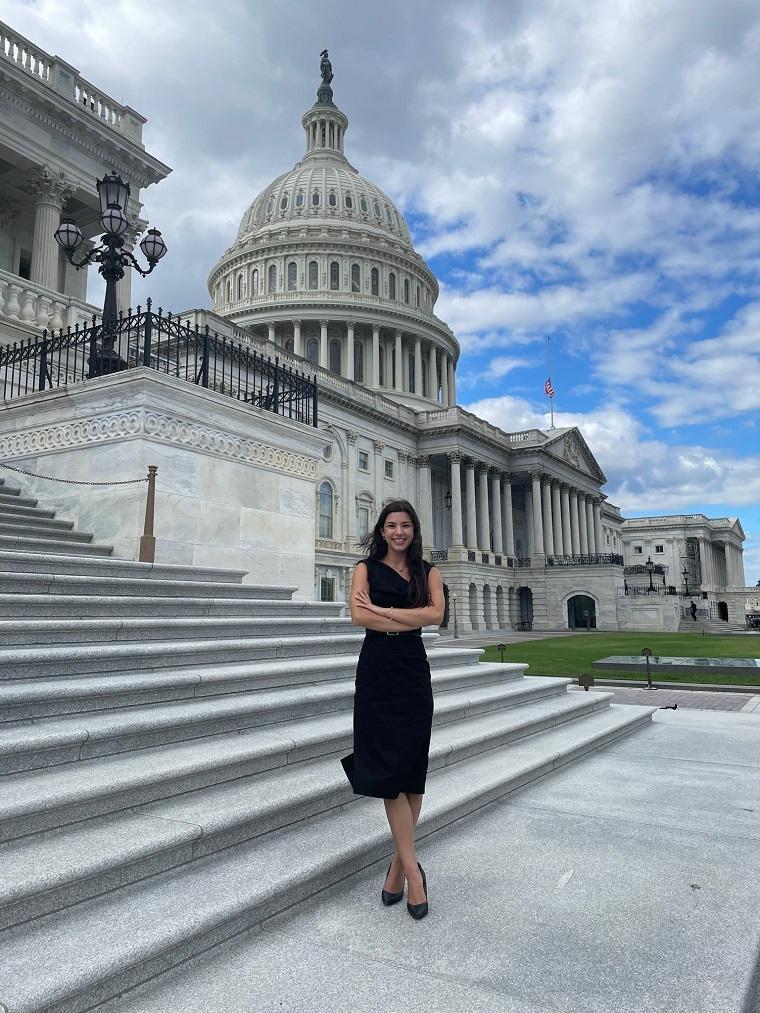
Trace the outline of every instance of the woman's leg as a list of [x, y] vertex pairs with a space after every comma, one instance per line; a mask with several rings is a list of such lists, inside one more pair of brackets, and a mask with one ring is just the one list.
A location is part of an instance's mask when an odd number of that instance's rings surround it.
[[[390, 892], [400, 892], [404, 886], [404, 875], [403, 866], [399, 855], [398, 850], [394, 850], [390, 868], [383, 888]], [[405, 793], [408, 799], [412, 814], [413, 826], [416, 827], [419, 817], [422, 805], [423, 795], [415, 793]]]
[[[414, 810], [408, 795], [402, 792], [397, 799], [385, 799], [384, 803], [389, 824], [396, 848], [394, 859], [399, 860], [408, 884], [408, 901], [413, 904], [423, 903], [426, 899], [422, 885], [422, 879], [419, 871], [414, 843], [414, 833], [415, 819]], [[398, 890], [402, 888], [398, 883], [393, 884], [391, 875], [385, 889]], [[395, 873], [392, 867], [391, 874]]]

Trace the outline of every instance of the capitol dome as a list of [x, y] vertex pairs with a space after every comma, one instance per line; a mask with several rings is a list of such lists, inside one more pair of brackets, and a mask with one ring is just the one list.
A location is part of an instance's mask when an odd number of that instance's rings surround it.
[[434, 313], [439, 283], [413, 246], [408, 227], [393, 201], [377, 186], [360, 175], [343, 153], [348, 119], [333, 101], [331, 65], [325, 56], [317, 101], [301, 118], [306, 135], [306, 153], [296, 165], [265, 187], [244, 213], [233, 244], [208, 276], [215, 311], [294, 355], [416, 407], [430, 408], [429, 402], [454, 403], [454, 368], [460, 350], [452, 332]]

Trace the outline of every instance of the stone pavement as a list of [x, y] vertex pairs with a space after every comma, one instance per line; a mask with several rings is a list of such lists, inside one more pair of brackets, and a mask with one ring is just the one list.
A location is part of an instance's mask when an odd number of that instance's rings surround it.
[[760, 715], [681, 710], [656, 712], [651, 726], [541, 780], [420, 842], [420, 857], [429, 878], [430, 917], [415, 924], [402, 904], [383, 909], [379, 896], [386, 864], [377, 864], [251, 931], [101, 1007], [102, 1013], [173, 1013], [179, 1009], [232, 1013], [584, 1013], [752, 1013], [757, 1010], [760, 885]]
[[[596, 692], [610, 692], [614, 694], [614, 703], [665, 707], [672, 707], [676, 703], [678, 709], [710, 710], [740, 712], [754, 710], [755, 706], [749, 707], [750, 702], [759, 698], [748, 694], [732, 692], [716, 692], [662, 689], [651, 691], [645, 689], [610, 686], [598, 683], [593, 687]], [[575, 686], [569, 688], [569, 692], [585, 692], [582, 688]]]

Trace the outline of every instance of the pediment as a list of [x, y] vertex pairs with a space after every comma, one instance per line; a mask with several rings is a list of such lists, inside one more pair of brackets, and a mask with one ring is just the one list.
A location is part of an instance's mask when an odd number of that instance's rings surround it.
[[601, 469], [578, 428], [574, 427], [560, 431], [553, 437], [549, 430], [549, 441], [545, 444], [543, 449], [578, 470], [587, 474], [603, 485], [606, 481], [606, 477]]

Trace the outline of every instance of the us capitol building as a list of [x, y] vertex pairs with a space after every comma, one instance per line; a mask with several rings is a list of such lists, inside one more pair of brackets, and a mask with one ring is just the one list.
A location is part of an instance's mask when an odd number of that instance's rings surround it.
[[[426, 555], [439, 567], [448, 590], [448, 630], [599, 628], [606, 630], [676, 628], [683, 620], [684, 586], [714, 620], [719, 598], [735, 617], [742, 608], [736, 593], [744, 586], [741, 525], [735, 518], [711, 519], [700, 515], [625, 520], [603, 492], [606, 478], [578, 427], [505, 432], [457, 406], [456, 373], [460, 350], [456, 337], [434, 311], [440, 288], [434, 274], [415, 250], [404, 218], [386, 194], [358, 172], [345, 155], [348, 118], [334, 103], [331, 62], [324, 51], [317, 100], [302, 116], [306, 150], [298, 163], [267, 186], [244, 212], [235, 240], [208, 275], [213, 310], [193, 309], [179, 315], [316, 375], [319, 395], [319, 442], [309, 508], [313, 534], [313, 587], [299, 587], [300, 596], [342, 600], [347, 594], [359, 543], [388, 499], [408, 498], [420, 513]], [[87, 304], [81, 277], [66, 268], [48, 239], [68, 198], [85, 214], [86, 186], [71, 186], [72, 166], [61, 164], [60, 139], [41, 144], [34, 159], [13, 151], [19, 131], [3, 125], [0, 185], [0, 344], [98, 311]], [[84, 175], [117, 165], [133, 181], [133, 215], [140, 215], [135, 185], [152, 186], [171, 171], [147, 153], [140, 140], [144, 117], [123, 106], [117, 122], [98, 117], [101, 153]], [[19, 37], [2, 25], [6, 44], [0, 55], [5, 88], [10, 92], [29, 69], [17, 58]], [[128, 279], [120, 285], [120, 304], [129, 306]], [[265, 425], [252, 410], [246, 426]], [[182, 560], [180, 540], [168, 543]], [[147, 224], [139, 219], [132, 243]], [[81, 152], [67, 161], [81, 164]], [[93, 211], [91, 235], [98, 230]]]

